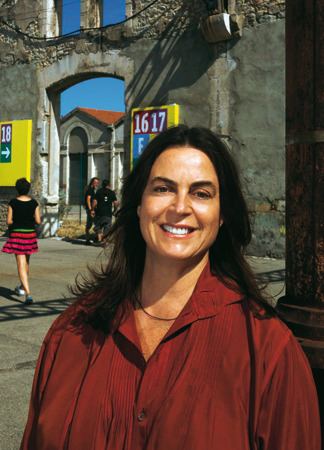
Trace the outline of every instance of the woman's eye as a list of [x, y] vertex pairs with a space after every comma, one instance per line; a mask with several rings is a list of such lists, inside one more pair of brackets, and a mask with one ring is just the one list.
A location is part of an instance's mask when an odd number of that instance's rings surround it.
[[207, 199], [211, 198], [211, 193], [207, 191], [197, 191], [193, 194], [197, 197], [201, 199]]
[[170, 189], [166, 186], [155, 186], [153, 190], [154, 190], [154, 192], [162, 193], [170, 191], [168, 190]]

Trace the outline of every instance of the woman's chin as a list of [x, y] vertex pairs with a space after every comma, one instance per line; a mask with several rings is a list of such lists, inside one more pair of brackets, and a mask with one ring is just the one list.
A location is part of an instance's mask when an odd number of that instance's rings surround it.
[[187, 264], [191, 262], [195, 264], [205, 257], [206, 254], [208, 254], [208, 251], [203, 252], [195, 251], [188, 251], [188, 249], [182, 249], [176, 248], [178, 249], [166, 250], [158, 252], [148, 252], [147, 257], [152, 261], [156, 261], [158, 260], [166, 264], [175, 264], [183, 262]]

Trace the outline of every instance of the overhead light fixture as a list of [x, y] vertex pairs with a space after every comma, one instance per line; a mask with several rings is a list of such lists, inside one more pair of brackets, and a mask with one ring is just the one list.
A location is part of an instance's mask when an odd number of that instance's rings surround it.
[[234, 38], [238, 38], [242, 36], [242, 31], [244, 20], [244, 16], [236, 14], [220, 13], [218, 14], [212, 14], [202, 19], [200, 25], [203, 35], [206, 41], [210, 43], [216, 43]]

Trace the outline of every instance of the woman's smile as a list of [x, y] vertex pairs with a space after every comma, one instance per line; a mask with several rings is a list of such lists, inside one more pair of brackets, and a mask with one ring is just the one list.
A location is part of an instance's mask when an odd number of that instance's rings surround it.
[[187, 237], [187, 236], [192, 234], [195, 230], [195, 228], [189, 226], [183, 225], [176, 225], [165, 224], [161, 225], [162, 230], [172, 237]]

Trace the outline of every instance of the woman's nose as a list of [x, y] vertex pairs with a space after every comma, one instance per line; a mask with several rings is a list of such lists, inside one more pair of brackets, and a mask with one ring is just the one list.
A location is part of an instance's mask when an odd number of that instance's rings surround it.
[[190, 200], [188, 196], [189, 195], [178, 193], [175, 197], [173, 207], [174, 205], [174, 210], [179, 214], [183, 214], [190, 213], [191, 209], [190, 208]]

